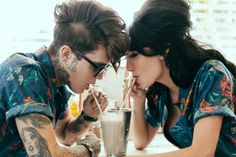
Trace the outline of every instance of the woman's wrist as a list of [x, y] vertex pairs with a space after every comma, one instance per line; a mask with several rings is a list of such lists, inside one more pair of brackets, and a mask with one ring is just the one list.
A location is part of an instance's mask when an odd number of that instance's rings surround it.
[[135, 98], [133, 102], [134, 110], [142, 110], [142, 112], [145, 108], [145, 99], [141, 99], [135, 100]]

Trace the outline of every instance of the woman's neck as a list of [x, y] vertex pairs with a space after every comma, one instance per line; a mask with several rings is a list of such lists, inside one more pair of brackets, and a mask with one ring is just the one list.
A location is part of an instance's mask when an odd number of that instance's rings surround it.
[[179, 88], [173, 81], [171, 77], [170, 76], [168, 67], [167, 69], [166, 67], [163, 73], [163, 77], [159, 80], [157, 81], [159, 82], [166, 86], [169, 90], [171, 98], [173, 103], [177, 103], [178, 102]]

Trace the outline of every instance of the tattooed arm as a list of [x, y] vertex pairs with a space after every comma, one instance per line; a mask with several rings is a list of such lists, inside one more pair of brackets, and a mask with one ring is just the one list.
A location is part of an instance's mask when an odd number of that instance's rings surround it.
[[80, 145], [78, 145], [71, 147], [63, 146], [58, 143], [57, 140], [53, 127], [50, 120], [45, 116], [44, 115], [36, 114], [30, 114], [22, 116], [15, 118], [17, 127], [25, 148], [29, 157], [38, 157], [42, 156], [49, 157], [65, 157], [63, 156], [70, 157], [75, 157], [79, 156], [81, 157], [85, 157], [89, 156], [89, 154], [87, 150], [84, 146]]
[[[59, 138], [60, 142], [66, 145], [70, 145], [73, 144], [76, 138], [77, 137], [83, 134], [89, 127], [91, 123], [84, 119], [81, 115], [75, 119], [72, 119], [69, 115], [69, 113], [65, 114], [67, 115], [63, 120], [59, 120], [56, 125], [55, 129], [57, 137]], [[90, 96], [87, 96], [83, 104], [83, 112], [90, 116], [91, 117], [98, 117], [100, 113], [99, 108], [98, 110], [97, 105], [92, 94], [88, 95]], [[94, 95], [97, 99], [99, 103], [102, 110], [106, 110], [105, 109], [108, 104], [107, 96], [102, 93], [103, 92], [97, 91], [93, 93], [95, 94]]]
[[88, 129], [90, 125], [92, 123], [85, 120], [84, 120], [82, 116], [78, 116], [77, 118], [73, 119], [67, 113], [67, 116], [63, 119], [58, 121], [56, 125], [55, 130], [57, 137], [60, 141], [62, 143], [65, 145], [69, 145], [73, 144], [78, 136], [82, 136], [85, 131], [88, 130]]

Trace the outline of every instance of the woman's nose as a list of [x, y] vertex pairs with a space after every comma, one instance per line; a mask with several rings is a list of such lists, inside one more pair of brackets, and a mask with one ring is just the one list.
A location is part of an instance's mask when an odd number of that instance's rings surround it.
[[96, 76], [97, 81], [98, 80], [102, 80], [103, 79], [103, 75], [106, 73], [104, 72], [99, 74]]
[[132, 71], [133, 69], [131, 61], [127, 58], [126, 63], [126, 67], [127, 71]]

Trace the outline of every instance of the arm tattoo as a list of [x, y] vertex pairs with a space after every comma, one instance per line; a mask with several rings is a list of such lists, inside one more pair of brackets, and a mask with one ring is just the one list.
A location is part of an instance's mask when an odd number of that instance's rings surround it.
[[76, 145], [74, 146], [68, 147], [66, 146], [61, 148], [65, 150], [59, 155], [62, 156], [68, 156], [68, 152], [70, 154], [72, 153], [74, 157], [87, 157], [89, 155], [87, 150], [88, 149], [81, 145]]
[[48, 125], [52, 123], [51, 122], [50, 120], [46, 118], [41, 116], [42, 115], [34, 114], [30, 114], [28, 115], [19, 117], [19, 119], [23, 121], [27, 124], [29, 124], [29, 123], [33, 125], [34, 127], [42, 129], [43, 127], [44, 129], [44, 125]]
[[76, 133], [82, 130], [83, 127], [86, 128], [89, 126], [85, 123], [85, 120], [81, 118], [78, 118], [72, 122], [68, 127], [68, 130], [72, 132], [72, 133]]
[[47, 157], [52, 157], [52, 156], [49, 150], [47, 141], [43, 138], [35, 128], [31, 127], [26, 127], [21, 130], [20, 134], [24, 143], [25, 149], [27, 150], [29, 157], [42, 157], [40, 156]]
[[66, 130], [71, 132], [71, 133], [75, 134], [79, 132], [88, 128], [90, 123], [84, 120], [82, 116], [77, 117], [74, 121], [73, 121], [70, 123], [66, 123], [68, 124], [64, 126], [66, 127], [63, 129], [62, 135], [62, 139], [65, 139], [66, 137]]

